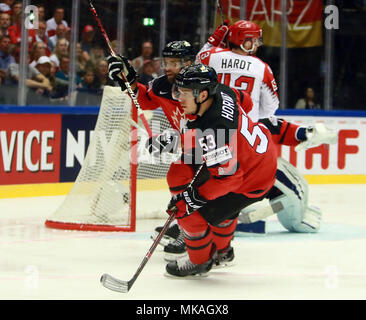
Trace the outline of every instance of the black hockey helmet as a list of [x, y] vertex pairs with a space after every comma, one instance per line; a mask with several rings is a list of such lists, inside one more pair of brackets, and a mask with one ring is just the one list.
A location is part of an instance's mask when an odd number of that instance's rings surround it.
[[173, 41], [168, 43], [165, 47], [162, 52], [162, 56], [165, 58], [181, 58], [185, 60], [193, 60], [195, 55], [193, 49], [192, 45], [187, 41], [183, 40], [184, 41]]
[[209, 97], [215, 94], [218, 83], [218, 79], [216, 71], [212, 67], [202, 64], [193, 64], [182, 69], [178, 74], [175, 80], [175, 86], [179, 87], [192, 89], [194, 96], [198, 96], [199, 93], [207, 89]]

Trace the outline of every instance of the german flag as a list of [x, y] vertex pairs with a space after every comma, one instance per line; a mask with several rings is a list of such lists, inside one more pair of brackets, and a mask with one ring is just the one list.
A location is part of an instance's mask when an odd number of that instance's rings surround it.
[[[322, 46], [323, 41], [322, 38], [322, 0], [287, 0], [287, 19], [288, 23], [287, 28], [287, 48]], [[246, 15], [248, 20], [255, 22], [263, 29], [263, 42], [265, 46], [281, 47], [281, 21], [282, 19], [281, 0], [247, 0]], [[240, 0], [221, 0], [224, 16], [231, 19], [232, 24], [240, 18]], [[217, 9], [215, 23], [217, 25], [221, 23], [219, 12]]]

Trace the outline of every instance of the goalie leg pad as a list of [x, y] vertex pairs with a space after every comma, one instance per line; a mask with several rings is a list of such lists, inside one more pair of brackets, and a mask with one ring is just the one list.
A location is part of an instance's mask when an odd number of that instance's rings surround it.
[[290, 232], [313, 233], [319, 230], [321, 222], [321, 213], [318, 208], [314, 209], [308, 206], [308, 185], [306, 181], [298, 170], [288, 162], [281, 158], [278, 158], [278, 162], [277, 179], [274, 185], [283, 193], [269, 200], [272, 208], [276, 208], [277, 216], [281, 224]]

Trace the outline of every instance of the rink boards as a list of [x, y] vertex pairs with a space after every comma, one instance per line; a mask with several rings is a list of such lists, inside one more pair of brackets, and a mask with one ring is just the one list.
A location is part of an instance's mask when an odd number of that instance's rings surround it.
[[[59, 195], [68, 193], [82, 165], [93, 131], [97, 118], [98, 108], [92, 107], [54, 107], [50, 108], [42, 107], [13, 107], [2, 111], [0, 118], [0, 198], [7, 198], [25, 196]], [[300, 169], [311, 184], [348, 183], [366, 183], [366, 169], [364, 165], [366, 158], [366, 112], [345, 112], [337, 111], [327, 112], [321, 111], [308, 113], [304, 111], [287, 110], [278, 112], [279, 116], [301, 125], [310, 125], [316, 122], [324, 122], [326, 126], [333, 128], [338, 132], [338, 142], [330, 146], [324, 145], [297, 153], [293, 147], [281, 146], [281, 156]], [[141, 181], [141, 188], [144, 189], [144, 185], [151, 189], [152, 184], [156, 189], [167, 188], [164, 179], [158, 179], [153, 183]]]

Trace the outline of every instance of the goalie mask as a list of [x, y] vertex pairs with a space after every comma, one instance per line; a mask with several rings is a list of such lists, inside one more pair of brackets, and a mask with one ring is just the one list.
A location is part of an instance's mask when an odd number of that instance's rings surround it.
[[[245, 52], [250, 54], [254, 54], [257, 48], [263, 44], [262, 37], [262, 31], [258, 25], [250, 21], [243, 20], [239, 20], [229, 27], [229, 31], [227, 39], [230, 45], [230, 43], [241, 48]], [[244, 44], [251, 44], [251, 47], [247, 48]]]

